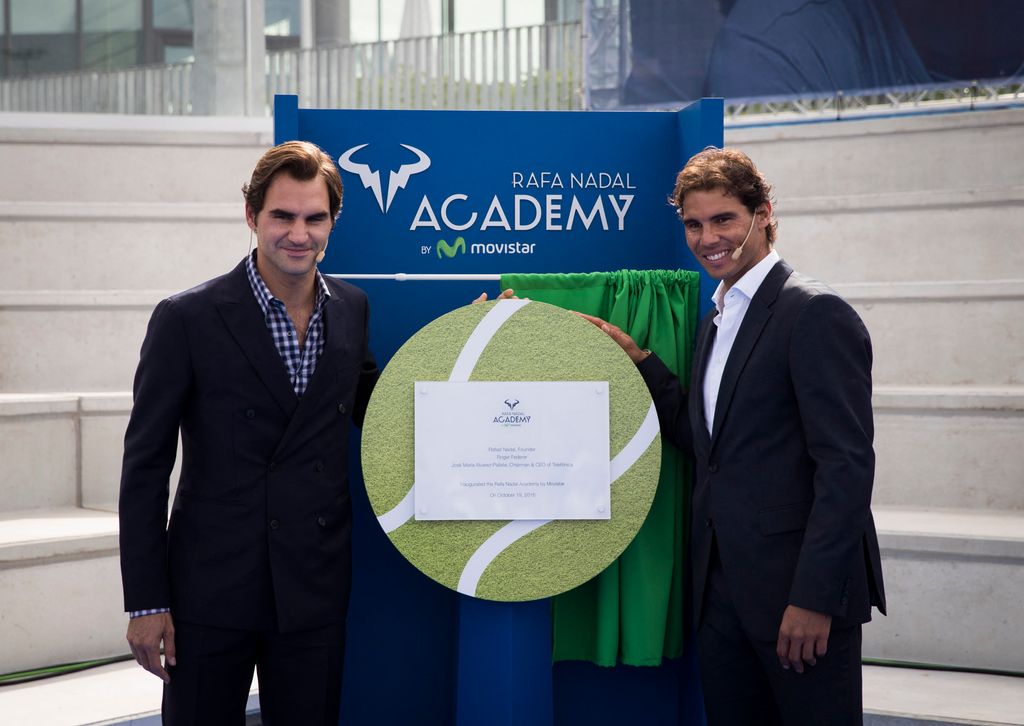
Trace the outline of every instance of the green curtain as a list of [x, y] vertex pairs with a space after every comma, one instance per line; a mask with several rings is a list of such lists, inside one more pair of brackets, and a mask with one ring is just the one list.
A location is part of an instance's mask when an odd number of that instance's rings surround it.
[[[600, 665], [658, 666], [664, 659], [681, 656], [684, 630], [683, 579], [686, 574], [685, 546], [688, 540], [690, 511], [690, 462], [672, 445], [664, 443], [660, 481], [649, 515], [632, 543], [603, 573], [581, 586], [553, 598], [553, 660], [588, 660]], [[507, 274], [501, 276], [501, 289], [512, 288], [518, 296], [601, 317], [628, 332], [641, 347], [653, 350], [683, 380], [688, 382], [697, 322], [699, 276], [697, 272], [677, 270], [621, 271], [604, 273], [568, 274]]]

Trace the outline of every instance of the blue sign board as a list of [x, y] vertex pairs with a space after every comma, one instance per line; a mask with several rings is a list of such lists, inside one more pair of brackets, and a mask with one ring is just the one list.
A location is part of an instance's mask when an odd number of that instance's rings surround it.
[[[677, 172], [691, 155], [709, 145], [722, 146], [722, 100], [706, 99], [677, 112], [515, 112], [300, 110], [294, 95], [275, 98], [275, 143], [301, 138], [319, 145], [338, 163], [344, 185], [343, 207], [320, 270], [353, 278], [368, 293], [371, 306], [371, 344], [381, 368], [404, 341], [427, 322], [498, 286], [481, 282], [479, 276], [516, 272], [574, 272], [699, 267], [686, 250], [681, 226], [668, 200]], [[548, 603], [492, 603], [459, 596], [431, 582], [397, 556], [367, 503], [356, 461], [350, 476], [354, 506], [354, 575], [342, 716], [345, 723], [554, 723], [566, 704], [553, 705]], [[670, 693], [661, 704], [652, 702], [646, 686], [631, 675], [619, 680], [614, 696], [628, 702], [634, 685], [646, 713], [662, 713], [666, 720], [686, 722], [678, 694]], [[596, 696], [571, 708], [572, 722], [615, 711], [608, 699]], [[579, 683], [593, 676], [567, 668], [563, 694], [589, 689]], [[495, 704], [511, 699], [518, 707], [496, 712]], [[415, 281], [395, 282], [390, 277], [400, 273]], [[702, 299], [714, 288], [704, 280]]]
[[[343, 211], [332, 237], [323, 268], [347, 274], [494, 274], [508, 272], [578, 272], [675, 267], [680, 263], [681, 229], [667, 200], [677, 173], [690, 154], [707, 144], [685, 149], [680, 129], [685, 123], [682, 113], [386, 111], [353, 110], [340, 112], [302, 111], [296, 124], [277, 124], [277, 142], [295, 137], [315, 142], [338, 162], [345, 188]], [[293, 97], [278, 97], [277, 113], [298, 112]], [[718, 114], [719, 137], [708, 142], [721, 144], [721, 118]]]

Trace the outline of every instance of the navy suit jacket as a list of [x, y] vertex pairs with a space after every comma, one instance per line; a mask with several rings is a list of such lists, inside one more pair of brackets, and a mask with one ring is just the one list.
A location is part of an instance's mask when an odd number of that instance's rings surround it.
[[772, 268], [751, 301], [724, 369], [711, 434], [704, 422], [703, 376], [716, 331], [713, 310], [700, 325], [689, 393], [654, 354], [638, 366], [655, 400], [664, 436], [696, 458], [691, 553], [695, 618], [699, 625], [713, 539], [717, 542], [723, 570], [738, 614], [746, 630], [756, 639], [775, 641], [787, 604], [831, 614], [834, 628], [867, 622], [872, 604], [886, 611], [877, 538], [869, 506], [874, 472], [870, 337], [861, 320], [846, 302], [825, 285], [802, 276], [781, 260]]
[[[364, 292], [346, 283], [325, 277], [331, 295], [324, 304], [325, 345], [302, 399], [297, 398], [248, 281], [243, 260], [233, 271], [159, 303], [150, 321], [134, 383], [134, 403], [126, 435], [120, 494], [120, 546], [125, 608], [130, 611], [170, 606], [174, 618], [197, 624], [236, 628], [278, 627], [282, 632], [322, 626], [344, 620], [351, 580], [351, 508], [346, 471], [346, 450], [350, 423], [360, 424], [378, 371], [367, 344], [368, 307]], [[182, 443], [181, 476], [168, 524], [169, 476], [175, 459], [179, 429]]]

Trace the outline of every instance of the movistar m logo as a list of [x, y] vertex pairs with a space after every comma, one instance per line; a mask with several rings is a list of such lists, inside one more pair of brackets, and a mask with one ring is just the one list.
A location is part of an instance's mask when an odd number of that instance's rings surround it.
[[372, 170], [369, 164], [353, 161], [352, 156], [369, 145], [362, 144], [351, 148], [342, 153], [338, 160], [338, 164], [341, 169], [358, 176], [364, 187], [372, 191], [382, 213], [387, 213], [398, 191], [404, 188], [412, 176], [425, 171], [429, 168], [431, 163], [429, 158], [424, 152], [410, 145], [399, 144], [404, 148], [416, 155], [417, 160], [411, 163], [401, 165], [397, 171], [390, 169], [387, 188], [387, 197], [385, 201], [381, 183], [380, 170]]
[[437, 244], [437, 258], [442, 259], [442, 254], [448, 258], [452, 258], [461, 253], [465, 253], [466, 249], [466, 244], [464, 238], [460, 236], [456, 238], [454, 244], [450, 245], [444, 240], [439, 240]]

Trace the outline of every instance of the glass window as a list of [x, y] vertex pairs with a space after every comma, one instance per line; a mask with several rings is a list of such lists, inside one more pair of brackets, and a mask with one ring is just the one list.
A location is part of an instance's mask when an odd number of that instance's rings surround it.
[[194, 61], [194, 55], [193, 48], [189, 46], [169, 46], [164, 46], [164, 53], [163, 62], [169, 64], [180, 63]]
[[36, 35], [74, 33], [76, 29], [76, 0], [10, 0], [11, 8], [11, 34]]
[[556, 16], [550, 19], [557, 22], [568, 21], [576, 21], [581, 20], [582, 10], [582, 3], [575, 0], [557, 0]]
[[393, 40], [400, 37], [401, 31], [403, 13], [407, 5], [415, 5], [417, 0], [380, 0], [380, 40]]
[[82, 67], [88, 69], [103, 69], [120, 68], [139, 64], [142, 60], [142, 3], [138, 0], [82, 0]]
[[75, 41], [76, 13], [76, 0], [8, 0], [10, 13], [9, 43], [5, 73], [10, 76], [19, 76], [38, 73], [58, 72], [75, 69], [78, 63], [78, 45]]
[[464, 32], [496, 29], [502, 27], [502, 0], [454, 0], [454, 32]]
[[441, 5], [447, 0], [381, 0], [382, 10], [382, 39], [386, 40], [441, 35]]
[[193, 26], [193, 5], [192, 0], [153, 0], [153, 17], [154, 27], [164, 29], [181, 29], [190, 30]]
[[84, 32], [138, 31], [142, 29], [142, 5], [140, 0], [82, 0], [82, 28]]
[[506, 25], [510, 27], [529, 25], [539, 25], [545, 23], [545, 0], [518, 0], [514, 2], [506, 1]]
[[122, 68], [140, 64], [142, 60], [142, 33], [137, 31], [117, 31], [119, 32], [83, 33], [83, 46], [82, 67], [86, 69], [107, 69]]
[[350, 22], [351, 42], [358, 43], [375, 42], [379, 40], [378, 13], [378, 0], [350, 0]]
[[77, 43], [72, 42], [74, 36], [54, 33], [54, 34], [16, 35], [10, 36], [10, 49], [6, 71], [8, 76], [22, 76], [43, 73], [54, 73], [78, 69]]
[[393, 40], [403, 37], [416, 37], [441, 35], [441, 22], [442, 6], [449, 0], [350, 0], [350, 24], [351, 42], [360, 43]]
[[265, 34], [271, 36], [300, 36], [301, 21], [299, 0], [266, 0], [265, 7]]

